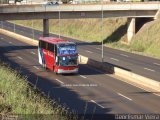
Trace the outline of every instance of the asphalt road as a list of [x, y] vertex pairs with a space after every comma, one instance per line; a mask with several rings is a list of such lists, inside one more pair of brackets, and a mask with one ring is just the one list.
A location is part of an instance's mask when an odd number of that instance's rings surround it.
[[128, 84], [111, 77], [109, 74], [106, 74], [89, 66], [85, 65], [80, 65], [80, 70], [79, 74], [75, 75], [56, 75], [51, 71], [46, 71], [38, 64], [37, 46], [32, 46], [9, 37], [4, 35], [0, 34], [0, 60], [6, 62], [14, 69], [18, 71], [22, 74], [28, 77], [28, 81], [37, 87], [52, 99], [54, 99], [66, 107], [71, 111], [73, 111], [91, 120], [93, 117], [96, 120], [106, 120], [108, 117], [110, 120], [115, 118], [114, 114], [128, 113], [132, 114], [141, 113], [160, 113], [160, 107], [159, 100], [160, 102], [160, 97]]
[[[104, 62], [106, 63], [113, 64], [121, 68], [123, 68], [134, 73], [136, 73], [140, 75], [145, 76], [152, 79], [159, 81], [160, 81], [160, 76], [159, 78], [160, 70], [160, 60], [149, 57], [139, 55], [118, 50], [106, 47], [104, 49]], [[65, 37], [61, 37], [67, 40], [73, 41], [78, 43], [77, 44], [79, 45], [78, 48], [80, 54], [96, 60], [99, 61], [101, 61], [101, 45], [94, 43], [82, 42], [78, 40]], [[4, 22], [3, 21], [3, 26], [1, 22], [0, 23], [0, 27], [11, 31], [14, 31], [14, 27], [15, 28], [15, 32], [22, 35], [32, 38], [37, 39], [41, 36], [42, 36], [42, 32], [28, 28], [17, 25], [14, 26], [12, 23]], [[50, 36], [56, 36], [58, 35], [50, 34]], [[34, 32], [34, 36], [33, 34]]]

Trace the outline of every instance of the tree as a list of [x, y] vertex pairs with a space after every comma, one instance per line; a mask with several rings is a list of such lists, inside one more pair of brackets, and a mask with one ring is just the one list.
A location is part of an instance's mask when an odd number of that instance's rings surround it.
[[8, 4], [9, 2], [9, 0], [0, 0], [0, 4]]
[[60, 0], [64, 3], [67, 3], [72, 0]]
[[24, 0], [15, 0], [15, 5], [16, 3], [16, 2], [20, 2]]

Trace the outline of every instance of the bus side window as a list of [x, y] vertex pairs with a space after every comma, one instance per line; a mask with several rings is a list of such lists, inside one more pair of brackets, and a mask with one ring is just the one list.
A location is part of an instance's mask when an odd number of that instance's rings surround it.
[[40, 48], [46, 49], [46, 46], [44, 41], [40, 41]]
[[46, 48], [44, 46], [44, 42], [43, 41], [39, 41], [39, 47], [42, 48]]
[[50, 50], [48, 48], [48, 43], [45, 43], [45, 46], [46, 50]]
[[54, 52], [54, 44], [49, 44], [48, 46], [48, 50], [52, 52]]
[[41, 49], [41, 41], [39, 39], [39, 46]]
[[55, 45], [55, 56], [57, 56], [57, 45]]

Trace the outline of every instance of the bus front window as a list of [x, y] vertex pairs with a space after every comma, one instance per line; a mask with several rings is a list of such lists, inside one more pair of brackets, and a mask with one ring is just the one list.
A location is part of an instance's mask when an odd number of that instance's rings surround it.
[[59, 59], [59, 65], [62, 66], [77, 66], [78, 62], [77, 63], [78, 57], [79, 56], [60, 56]]

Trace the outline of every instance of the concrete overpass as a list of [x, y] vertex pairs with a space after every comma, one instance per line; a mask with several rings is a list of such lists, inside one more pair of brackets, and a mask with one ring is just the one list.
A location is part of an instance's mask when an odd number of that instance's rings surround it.
[[43, 19], [44, 36], [48, 36], [49, 34], [49, 19], [57, 19], [61, 18], [62, 19], [72, 19], [91, 18], [100, 18], [105, 17], [103, 18], [118, 17], [127, 17], [128, 19], [128, 29], [127, 33], [129, 42], [135, 33], [135, 24], [136, 18], [157, 18], [160, 16], [159, 12], [160, 8], [160, 4], [156, 2], [154, 3], [142, 3], [138, 2], [140, 3], [112, 3], [103, 4], [98, 4], [70, 5], [55, 5], [51, 6], [41, 5], [10, 5], [0, 6], [0, 19], [1, 21], [8, 20], [20, 20], [39, 19]]

